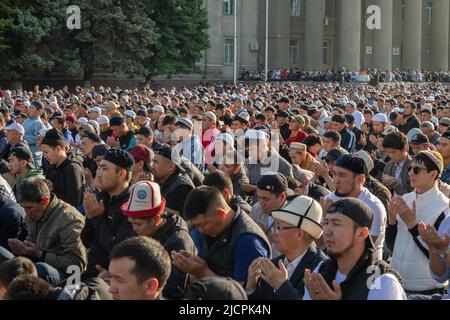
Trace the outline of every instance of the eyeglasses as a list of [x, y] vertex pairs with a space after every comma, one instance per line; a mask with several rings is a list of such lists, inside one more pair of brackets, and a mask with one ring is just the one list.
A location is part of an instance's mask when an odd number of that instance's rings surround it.
[[278, 224], [273, 223], [269, 229], [274, 233], [278, 233], [277, 234], [281, 232], [282, 231], [290, 229], [297, 229], [297, 227], [283, 227], [276, 225]]
[[426, 168], [424, 168], [416, 166], [409, 166], [408, 168], [408, 172], [409, 171], [413, 170], [413, 173], [416, 175], [418, 175], [422, 170], [427, 172], [431, 171]]

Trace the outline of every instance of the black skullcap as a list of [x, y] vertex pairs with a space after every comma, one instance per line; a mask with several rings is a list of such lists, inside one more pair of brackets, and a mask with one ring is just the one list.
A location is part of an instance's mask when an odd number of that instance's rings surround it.
[[119, 126], [124, 124], [125, 123], [125, 119], [122, 117], [112, 117], [110, 120], [110, 126]]
[[64, 147], [68, 144], [67, 143], [61, 131], [55, 128], [54, 128], [47, 131], [42, 141], [42, 144], [54, 147], [59, 146]]
[[287, 180], [282, 174], [278, 173], [273, 173], [275, 174], [270, 174], [262, 175], [258, 182], [257, 183], [257, 188], [263, 190], [280, 193], [283, 192], [287, 192], [288, 188], [288, 184]]
[[100, 136], [95, 133], [91, 131], [87, 131], [89, 132], [85, 133], [85, 137], [89, 138], [91, 140], [96, 143], [101, 143], [102, 141], [100, 137]]
[[35, 100], [36, 101], [32, 101], [31, 104], [33, 106], [37, 109], [39, 110], [43, 110], [44, 108], [44, 104], [43, 106], [42, 102]]
[[128, 171], [131, 171], [131, 169], [134, 164], [134, 160], [132, 156], [127, 152], [123, 150], [119, 149], [109, 149], [105, 154], [102, 160], [106, 160], [114, 164], [119, 167], [124, 169]]
[[97, 144], [99, 145], [95, 145], [92, 150], [92, 158], [94, 159], [98, 156], [99, 156], [103, 157], [110, 148], [107, 144]]
[[332, 122], [337, 122], [342, 124], [345, 123], [346, 120], [344, 116], [340, 114], [335, 114], [337, 115], [333, 115], [331, 119]]
[[350, 154], [346, 154], [342, 156], [336, 161], [336, 167], [340, 167], [348, 170], [357, 174], [362, 174], [367, 175], [367, 168], [363, 159], [354, 155]]
[[[354, 198], [344, 198], [333, 203], [328, 209], [328, 214], [340, 213], [345, 215], [351, 219], [359, 225], [363, 227], [371, 228], [372, 223], [373, 219], [373, 214], [370, 208], [362, 201], [358, 199]], [[370, 235], [370, 233], [366, 239], [366, 244], [370, 249], [375, 249], [375, 246]]]
[[137, 135], [142, 135], [146, 137], [153, 137], [153, 132], [150, 128], [144, 127], [142, 127], [134, 133]]

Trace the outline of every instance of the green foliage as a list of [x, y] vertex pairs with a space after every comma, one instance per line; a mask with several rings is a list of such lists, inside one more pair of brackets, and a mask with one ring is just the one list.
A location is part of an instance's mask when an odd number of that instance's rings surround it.
[[[87, 80], [96, 72], [103, 72], [145, 76], [150, 79], [153, 75], [196, 72], [195, 63], [209, 44], [207, 33], [207, 16], [205, 10], [201, 8], [202, 0], [72, 0], [0, 0], [0, 62], [0, 74], [1, 78], [21, 79], [35, 73], [45, 74], [50, 72], [71, 77], [82, 77]], [[81, 30], [70, 30], [66, 27], [67, 9], [70, 5], [78, 5], [81, 10]]]

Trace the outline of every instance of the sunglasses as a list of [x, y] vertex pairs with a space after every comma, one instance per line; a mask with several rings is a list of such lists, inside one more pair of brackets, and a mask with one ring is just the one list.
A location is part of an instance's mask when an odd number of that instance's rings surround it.
[[424, 168], [416, 166], [408, 166], [408, 171], [414, 170], [413, 171], [413, 172], [416, 176], [417, 175], [422, 171], [430, 172], [431, 171], [426, 168]]

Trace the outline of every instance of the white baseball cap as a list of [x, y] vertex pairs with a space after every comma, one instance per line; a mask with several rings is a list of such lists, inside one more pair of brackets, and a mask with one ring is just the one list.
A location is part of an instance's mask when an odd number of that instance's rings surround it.
[[160, 105], [157, 105], [155, 106], [151, 109], [155, 112], [159, 112], [163, 113], [165, 112], [164, 108]]
[[101, 115], [102, 113], [101, 109], [99, 107], [95, 106], [93, 107], [89, 110], [97, 113]]
[[140, 181], [132, 186], [130, 189], [130, 195], [129, 200], [122, 205], [121, 208], [122, 211], [125, 216], [134, 217], [150, 217], [164, 212], [166, 201], [161, 195], [160, 188], [158, 184], [153, 182], [147, 181]]
[[21, 124], [17, 123], [12, 123], [4, 128], [6, 129], [4, 130], [9, 131], [16, 131], [22, 135], [25, 135], [25, 130], [23, 126]]
[[100, 125], [109, 124], [109, 118], [107, 116], [103, 115], [101, 115], [97, 120], [98, 124]]
[[386, 115], [382, 113], [378, 113], [374, 115], [372, 121], [374, 122], [387, 123], [388, 121], [388, 119]]
[[131, 119], [135, 119], [136, 117], [136, 113], [134, 111], [130, 110], [126, 110], [124, 113], [124, 115], [133, 118]]

